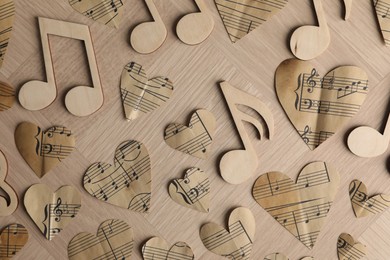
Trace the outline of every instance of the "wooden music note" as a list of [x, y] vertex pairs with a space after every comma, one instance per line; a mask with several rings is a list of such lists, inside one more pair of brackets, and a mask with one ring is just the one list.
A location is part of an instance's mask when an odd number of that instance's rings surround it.
[[271, 140], [274, 133], [274, 120], [271, 111], [261, 101], [250, 95], [233, 87], [228, 82], [222, 82], [220, 85], [233, 118], [235, 124], [237, 128], [245, 149], [243, 150], [237, 150], [231, 151], [223, 155], [220, 164], [220, 171], [224, 180], [232, 184], [240, 184], [249, 178], [256, 169], [258, 165], [258, 160], [256, 152], [252, 145], [244, 126], [243, 121], [250, 123], [256, 128], [260, 135], [260, 139], [264, 132], [262, 126], [258, 120], [239, 110], [237, 105], [243, 105], [252, 109], [262, 116], [268, 129], [269, 140], [270, 138]]
[[342, 0], [344, 1], [345, 9], [345, 15], [344, 19], [347, 20], [349, 19], [351, 12], [352, 8], [353, 0]]
[[5, 196], [0, 195], [0, 216], [2, 217], [11, 215], [17, 208], [18, 206], [18, 198], [16, 193], [12, 187], [5, 181], [8, 171], [8, 165], [4, 154], [0, 150], [0, 187], [5, 193], [9, 198], [8, 201]]
[[44, 60], [46, 70], [47, 82], [39, 81], [30, 81], [23, 85], [19, 93], [19, 100], [22, 106], [29, 110], [40, 110], [50, 105], [56, 99], [57, 93], [54, 70], [49, 42], [48, 35], [53, 35], [65, 37], [84, 41], [90, 69], [93, 86], [77, 86], [71, 89], [67, 94], [65, 98], [65, 104], [69, 112], [76, 116], [87, 116], [97, 111], [103, 104], [103, 93], [96, 60], [91, 37], [89, 27], [85, 25], [38, 17], [39, 23]]

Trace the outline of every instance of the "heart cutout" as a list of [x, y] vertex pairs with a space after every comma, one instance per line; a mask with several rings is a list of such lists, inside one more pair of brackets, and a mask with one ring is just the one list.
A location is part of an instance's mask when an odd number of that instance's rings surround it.
[[104, 221], [99, 227], [97, 232], [97, 236], [85, 232], [77, 234], [69, 243], [68, 248], [68, 256], [69, 260], [99, 259], [130, 259], [133, 249], [133, 230], [126, 222], [113, 219]]
[[389, 9], [390, 1], [388, 0], [375, 0], [374, 3], [375, 8], [378, 21], [380, 28], [384, 41], [387, 46], [390, 46], [390, 22], [388, 18], [389, 18]]
[[336, 170], [326, 163], [322, 162], [313, 162], [304, 167], [295, 182], [283, 173], [277, 172], [270, 172], [263, 175], [258, 178], [255, 183], [252, 192], [253, 196], [257, 203], [261, 206], [277, 221], [290, 232], [308, 248], [312, 249], [323, 225], [325, 224], [326, 218], [338, 189], [340, 178]]
[[12, 0], [3, 0], [1, 5], [1, 9], [3, 13], [3, 15], [0, 24], [0, 42], [2, 43], [0, 47], [0, 67], [1, 67], [5, 58], [6, 53], [10, 38], [11, 38], [15, 14], [15, 10], [14, 1]]
[[218, 255], [224, 256], [233, 259], [250, 259], [255, 232], [255, 225], [256, 227], [255, 219], [252, 213], [249, 209], [242, 207], [233, 210], [230, 215], [228, 222], [229, 231], [219, 225], [212, 223], [208, 223], [202, 226], [200, 232], [200, 237], [205, 247], [210, 251]]
[[[283, 254], [281, 253], [275, 253], [271, 254], [265, 257], [264, 260], [289, 260], [289, 258]], [[314, 258], [312, 257], [304, 257], [299, 260], [314, 260]]]
[[71, 154], [75, 146], [75, 138], [71, 131], [65, 127], [56, 126], [52, 127], [45, 131], [42, 131], [40, 127], [32, 123], [24, 122], [17, 126], [15, 133], [15, 139], [16, 145], [20, 153], [27, 163], [39, 178], [41, 178], [48, 172], [60, 163], [64, 159]]
[[0, 82], [0, 112], [3, 111], [10, 109], [13, 105], [15, 101], [15, 93], [12, 87], [9, 85], [3, 82]]
[[170, 124], [165, 130], [164, 138], [166, 143], [172, 148], [191, 155], [197, 157], [201, 159], [206, 159], [210, 153], [211, 146], [214, 136], [216, 125], [216, 121], [214, 115], [210, 112], [206, 110], [197, 110], [191, 117], [190, 122], [188, 127], [178, 124]]
[[23, 225], [19, 224], [11, 224], [7, 226], [1, 231], [0, 238], [0, 242], [2, 246], [2, 249], [0, 253], [0, 259], [4, 259], [4, 260], [13, 258], [18, 252], [20, 252], [27, 242], [29, 237], [28, 231], [27, 230]]
[[122, 71], [121, 82], [121, 96], [126, 118], [129, 120], [133, 120], [139, 117], [140, 115], [149, 113], [160, 107], [169, 100], [173, 92], [173, 83], [167, 78], [161, 77], [157, 77], [149, 80], [142, 66], [142, 65], [132, 62], [128, 63]]
[[53, 193], [51, 189], [46, 184], [34, 184], [26, 192], [24, 198], [24, 204], [27, 212], [46, 238], [46, 239], [51, 240], [63, 230], [69, 222], [75, 218], [81, 207], [81, 196], [77, 189], [71, 186], [63, 186]]
[[343, 233], [339, 236], [337, 244], [338, 256], [339, 260], [357, 260], [361, 259], [365, 257], [367, 251], [366, 246], [358, 242], [355, 242], [354, 238], [349, 234], [345, 233]]
[[320, 77], [317, 70], [310, 62], [293, 59], [289, 59], [282, 62], [277, 69], [275, 79], [276, 91], [280, 102], [290, 120], [303, 140], [312, 151], [333, 135], [349, 121], [360, 109], [368, 93], [368, 78], [366, 73], [360, 68], [353, 66], [345, 66], [339, 67], [327, 73], [324, 77]]
[[207, 174], [198, 168], [191, 168], [186, 171], [183, 179], [174, 180], [170, 183], [169, 188], [169, 194], [172, 199], [177, 203], [185, 207], [206, 213], [209, 212], [210, 196], [210, 184], [209, 179]]
[[164, 239], [158, 237], [154, 237], [149, 240], [143, 245], [142, 250], [143, 260], [153, 260], [157, 259], [162, 260], [176, 260], [178, 259], [183, 260], [194, 260], [194, 255], [192, 249], [184, 242], [176, 242], [173, 246], [169, 247], [167, 243]]
[[114, 165], [100, 162], [90, 166], [86, 172], [83, 179], [84, 187], [87, 192], [96, 198], [102, 201], [124, 208], [139, 212], [148, 212], [150, 208], [151, 188], [151, 166], [149, 154], [146, 148], [142, 143], [135, 141], [126, 141], [119, 145], [115, 152]]

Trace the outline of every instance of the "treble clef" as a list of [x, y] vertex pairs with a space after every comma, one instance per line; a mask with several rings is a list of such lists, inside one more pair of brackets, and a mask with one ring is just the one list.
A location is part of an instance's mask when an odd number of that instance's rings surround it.
[[56, 222], [60, 222], [61, 220], [61, 216], [62, 218], [63, 213], [62, 209], [60, 207], [62, 203], [62, 202], [61, 198], [58, 198], [56, 206], [55, 205], [53, 212], [54, 210], [55, 217], [56, 215], [55, 220]]
[[301, 137], [306, 144], [307, 144], [311, 141], [310, 140], [307, 136], [307, 133], [308, 135], [311, 131], [309, 126], [307, 124], [304, 129], [303, 134], [302, 133]]
[[306, 81], [309, 86], [307, 89], [308, 92], [311, 93], [312, 93], [314, 88], [316, 87], [317, 83], [315, 79], [313, 78], [318, 76], [317, 72], [315, 68], [313, 68], [311, 74], [310, 78], [309, 76], [307, 80], [308, 81]]

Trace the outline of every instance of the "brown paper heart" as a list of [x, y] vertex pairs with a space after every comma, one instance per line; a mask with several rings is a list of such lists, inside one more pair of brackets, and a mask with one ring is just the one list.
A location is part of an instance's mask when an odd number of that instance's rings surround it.
[[366, 246], [358, 242], [355, 242], [354, 238], [350, 235], [346, 233], [343, 233], [339, 236], [337, 244], [338, 256], [339, 260], [358, 260], [364, 258], [366, 254]]
[[239, 40], [265, 22], [280, 11], [288, 2], [288, 0], [281, 0], [276, 3], [271, 4], [263, 1], [243, 0], [233, 0], [229, 1], [223, 0], [215, 0], [216, 5], [219, 13], [229, 36], [233, 43]]
[[7, 84], [3, 82], [0, 82], [0, 112], [3, 111], [7, 110], [12, 107], [15, 101], [15, 93], [12, 87]]
[[51, 189], [46, 184], [34, 184], [26, 192], [24, 198], [24, 204], [27, 212], [46, 238], [46, 239], [51, 240], [62, 231], [69, 222], [75, 218], [81, 207], [81, 196], [77, 189], [71, 186], [63, 186], [53, 193]]
[[241, 207], [233, 210], [230, 215], [228, 222], [229, 231], [219, 225], [212, 223], [208, 223], [202, 226], [200, 232], [200, 238], [207, 249], [216, 254], [227, 257], [231, 259], [250, 259], [255, 232], [255, 219], [251, 211], [246, 208]]
[[329, 164], [322, 162], [315, 162], [309, 164], [303, 168], [296, 183], [284, 174], [279, 172], [270, 172], [263, 175], [258, 178], [255, 183], [252, 192], [254, 198], [271, 216], [290, 232], [307, 247], [311, 249], [314, 245], [322, 227], [325, 223], [326, 219], [339, 185], [339, 174]]
[[191, 155], [202, 159], [206, 159], [210, 153], [210, 150], [213, 139], [216, 126], [216, 121], [214, 115], [210, 112], [206, 110], [197, 110], [192, 116], [188, 127], [178, 124], [170, 124], [165, 130], [164, 138], [166, 143], [172, 148]]
[[317, 70], [310, 62], [293, 59], [289, 59], [281, 63], [277, 69], [275, 78], [276, 90], [279, 100], [290, 120], [305, 143], [306, 143], [312, 151], [338, 131], [352, 117], [358, 112], [365, 99], [368, 92], [368, 78], [366, 73], [362, 69], [352, 66], [345, 66], [339, 67], [326, 74], [324, 77], [320, 77]]
[[390, 45], [390, 21], [389, 19], [390, 15], [389, 11], [390, 5], [390, 0], [374, 0], [375, 9], [379, 24], [385, 44], [388, 46]]
[[142, 65], [132, 62], [127, 64], [123, 70], [121, 78], [121, 96], [126, 118], [129, 120], [133, 120], [139, 117], [139, 116], [153, 111], [161, 106], [169, 100], [173, 92], [173, 83], [167, 78], [161, 77], [157, 77], [149, 80], [142, 66]]
[[354, 180], [349, 187], [349, 192], [353, 210], [357, 218], [376, 215], [386, 210], [390, 207], [390, 196], [382, 194], [370, 197], [368, 197], [368, 193], [365, 184], [358, 180]]
[[158, 237], [154, 237], [147, 241], [142, 248], [142, 254], [144, 260], [179, 260], [177, 259], [184, 260], [194, 260], [194, 255], [191, 248], [184, 242], [176, 242], [171, 248], [164, 239]]
[[[271, 254], [265, 257], [264, 260], [289, 260], [289, 258], [283, 254], [279, 253], [273, 253], [275, 254]], [[314, 260], [314, 258], [312, 257], [305, 257], [303, 258], [299, 259], [301, 260]]]
[[43, 132], [40, 127], [28, 122], [23, 122], [16, 127], [15, 134], [15, 139], [16, 145], [21, 155], [39, 178], [43, 177], [48, 172], [60, 163], [64, 159], [71, 154], [75, 146], [75, 137], [66, 127], [54, 126]]
[[183, 179], [174, 180], [170, 183], [169, 188], [169, 194], [172, 199], [177, 203], [183, 206], [202, 212], [209, 212], [209, 208], [210, 200], [209, 196], [210, 190], [210, 183], [207, 174], [198, 168], [191, 168], [186, 171]]
[[0, 67], [2, 66], [6, 53], [9, 41], [11, 37], [12, 33], [13, 25], [15, 14], [15, 10], [14, 1], [12, 0], [3, 0], [1, 3], [0, 29], [0, 40], [1, 44], [0, 49]]
[[119, 220], [106, 220], [98, 227], [97, 236], [85, 232], [77, 234], [69, 243], [68, 248], [68, 256], [69, 260], [101, 259], [130, 259], [132, 253], [134, 240], [133, 239], [133, 233], [132, 229], [126, 222]]
[[27, 229], [23, 225], [19, 224], [10, 224], [4, 228], [1, 232], [0, 237], [1, 248], [0, 255], [0, 259], [5, 260], [11, 259], [19, 252], [20, 252], [27, 242], [29, 235]]
[[86, 172], [83, 179], [84, 187], [88, 193], [100, 200], [120, 207], [140, 212], [146, 212], [150, 209], [151, 187], [151, 167], [150, 158], [147, 149], [142, 143], [135, 141], [125, 141], [115, 150], [114, 165], [100, 162], [90, 166]]
[[0, 196], [0, 217], [8, 216], [15, 212], [18, 206], [19, 202], [18, 197], [14, 189], [7, 183], [5, 179], [6, 179], [8, 172], [8, 164], [5, 156], [0, 149], [0, 190], [7, 196], [1, 195]]

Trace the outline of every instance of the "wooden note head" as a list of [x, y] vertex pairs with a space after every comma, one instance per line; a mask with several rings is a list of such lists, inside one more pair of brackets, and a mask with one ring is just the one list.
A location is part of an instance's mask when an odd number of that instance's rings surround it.
[[380, 133], [376, 130], [370, 127], [366, 126], [362, 126], [355, 129], [351, 132], [348, 138], [348, 146], [352, 153], [360, 157], [370, 158], [378, 156], [386, 152], [388, 148], [390, 140], [385, 136]]
[[35, 81], [30, 81], [24, 84], [21, 88], [19, 92], [19, 102], [24, 108], [28, 110], [35, 111], [43, 109], [47, 107], [56, 99], [57, 95], [57, 90], [55, 86], [47, 82], [39, 81], [33, 80]]
[[103, 106], [103, 94], [101, 90], [93, 87], [87, 86], [77, 86], [68, 92], [65, 98], [65, 105], [69, 112], [76, 116], [81, 117], [87, 116], [92, 114], [98, 110]]
[[208, 14], [204, 12], [199, 12], [197, 13], [192, 13], [185, 16], [178, 22], [176, 29], [177, 34], [180, 40], [185, 43], [189, 45], [194, 45], [199, 44], [206, 40], [209, 36], [213, 30], [214, 26], [214, 21], [212, 17]]
[[156, 21], [154, 22], [147, 22], [140, 24], [136, 27], [134, 29], [131, 34], [130, 39], [131, 46], [139, 53], [144, 54], [148, 54], [153, 52], [157, 50], [164, 42], [167, 36], [167, 31], [165, 25]]
[[258, 166], [258, 162], [257, 158], [253, 156], [253, 153], [246, 150], [235, 150], [227, 153], [222, 157], [220, 164], [220, 171], [223, 178], [228, 183], [236, 185], [241, 183], [251, 177]]

